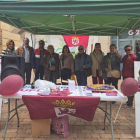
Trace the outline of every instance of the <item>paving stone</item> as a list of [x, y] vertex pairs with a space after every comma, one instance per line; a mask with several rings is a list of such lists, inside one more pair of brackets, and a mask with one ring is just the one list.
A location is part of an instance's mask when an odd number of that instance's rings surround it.
[[23, 140], [34, 140], [34, 138], [26, 138]]
[[11, 140], [24, 140], [24, 138], [11, 138]]

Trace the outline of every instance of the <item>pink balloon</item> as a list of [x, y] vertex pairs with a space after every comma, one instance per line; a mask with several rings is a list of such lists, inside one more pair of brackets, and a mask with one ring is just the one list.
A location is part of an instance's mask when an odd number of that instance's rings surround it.
[[139, 85], [137, 81], [133, 78], [126, 78], [121, 84], [121, 89], [122, 93], [126, 96], [131, 96], [135, 94], [138, 90]]
[[24, 81], [23, 83], [23, 78], [21, 76], [17, 75], [12, 75], [8, 76], [2, 80], [0, 87], [0, 94], [4, 96], [11, 95], [16, 93], [22, 88]]

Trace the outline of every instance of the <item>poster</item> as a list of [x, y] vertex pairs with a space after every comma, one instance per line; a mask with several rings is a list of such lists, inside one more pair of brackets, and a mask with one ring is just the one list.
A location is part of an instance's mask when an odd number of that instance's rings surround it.
[[[56, 54], [57, 52], [60, 56], [62, 54], [62, 50], [64, 45], [66, 45], [65, 41], [64, 40], [62, 35], [35, 35], [35, 40], [34, 45], [36, 50], [39, 46], [39, 42], [40, 40], [44, 40], [45, 44], [45, 47], [43, 48], [47, 49], [48, 45], [53, 45], [54, 46], [54, 50]], [[73, 46], [69, 47], [70, 51], [75, 58], [75, 54], [76, 55], [78, 51], [78, 47], [74, 47]]]

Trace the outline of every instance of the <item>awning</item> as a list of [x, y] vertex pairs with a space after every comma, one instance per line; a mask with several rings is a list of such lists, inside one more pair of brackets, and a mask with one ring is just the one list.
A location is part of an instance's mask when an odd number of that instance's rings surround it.
[[34, 34], [57, 35], [65, 34], [68, 35], [72, 34], [81, 35], [106, 35], [111, 36], [120, 34], [131, 29], [135, 29], [139, 27], [140, 23], [140, 1], [138, 0], [99, 0], [92, 0], [88, 1], [84, 0], [83, 1], [75, 0], [61, 0], [57, 1], [51, 0], [53, 1], [44, 0], [38, 1], [40, 0], [23, 0], [17, 1], [19, 0], [11, 1], [4, 0], [0, 2], [0, 20], [11, 25], [16, 27]]

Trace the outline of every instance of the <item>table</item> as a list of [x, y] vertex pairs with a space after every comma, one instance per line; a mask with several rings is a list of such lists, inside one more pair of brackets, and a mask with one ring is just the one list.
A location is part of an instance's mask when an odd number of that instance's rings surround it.
[[[139, 120], [140, 116], [140, 91], [138, 91], [135, 95], [135, 133], [136, 137], [140, 137], [140, 118]], [[140, 61], [135, 61], [134, 64], [134, 74], [135, 72], [134, 76], [135, 74], [135, 78], [137, 81], [139, 76], [140, 78], [139, 74], [140, 66]]]
[[[19, 126], [19, 119], [18, 112], [18, 108], [22, 107], [25, 104], [22, 104], [18, 106], [17, 107], [17, 103], [18, 99], [22, 99], [22, 95], [38, 95], [36, 94], [40, 91], [37, 89], [32, 90], [30, 85], [25, 85], [25, 87], [20, 90], [20, 91], [15, 94], [11, 96], [0, 96], [0, 98], [7, 98], [8, 100], [8, 113], [6, 122], [5, 129], [3, 137], [3, 140], [5, 140], [6, 133], [7, 129], [8, 123], [16, 114], [17, 118], [17, 126]], [[124, 99], [124, 95], [120, 92], [118, 90], [114, 89], [114, 90], [118, 91], [118, 95], [116, 96], [106, 96], [106, 94], [104, 93], [92, 93], [92, 96], [95, 97], [100, 97], [101, 102], [102, 101], [105, 101], [105, 108], [103, 108], [99, 106], [97, 107], [100, 109], [105, 113], [104, 120], [104, 128], [103, 128], [105, 131], [106, 123], [106, 119], [108, 119], [110, 123], [111, 127], [111, 130], [112, 140], [114, 140], [113, 130], [112, 115], [112, 101], [122, 101]], [[72, 91], [71, 92], [73, 93], [68, 96], [87, 96], [85, 90], [83, 86], [76, 86], [76, 89]], [[15, 99], [15, 108], [11, 110], [10, 107], [11, 103], [10, 105], [10, 99]], [[68, 86], [66, 85], [58, 85], [57, 87], [61, 89], [62, 90], [68, 88]], [[10, 117], [10, 113], [12, 112], [15, 111], [15, 114], [14, 115]], [[109, 102], [110, 109], [108, 112], [108, 103]]]

